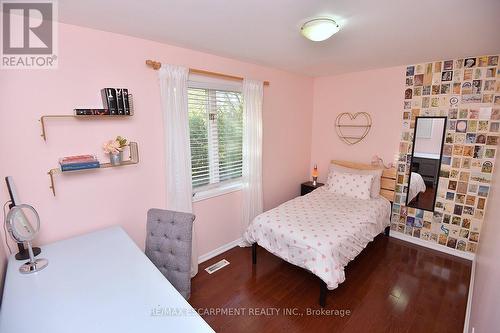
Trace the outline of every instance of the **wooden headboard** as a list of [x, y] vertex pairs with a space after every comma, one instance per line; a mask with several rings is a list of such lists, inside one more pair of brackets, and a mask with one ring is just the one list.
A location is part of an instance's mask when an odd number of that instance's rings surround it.
[[[393, 202], [395, 193], [396, 177], [397, 173], [395, 168], [394, 167], [387, 169], [383, 169], [381, 180], [381, 186], [380, 195]], [[375, 167], [370, 164], [366, 164], [354, 162], [346, 161], [335, 160], [331, 160], [331, 163], [334, 164], [345, 167], [362, 170], [369, 170], [380, 169], [379, 167]]]

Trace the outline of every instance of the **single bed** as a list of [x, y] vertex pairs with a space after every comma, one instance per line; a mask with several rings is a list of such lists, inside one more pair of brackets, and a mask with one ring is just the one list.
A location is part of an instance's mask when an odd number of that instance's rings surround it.
[[[256, 217], [249, 226], [245, 233], [243, 238], [246, 243], [253, 246], [253, 261], [256, 265], [256, 244], [260, 245], [268, 251], [288, 262], [308, 270], [320, 278], [320, 305], [325, 306], [327, 289], [332, 290], [345, 280], [344, 268], [379, 234], [384, 231], [388, 234], [391, 212], [391, 204], [394, 194], [395, 177], [396, 173], [394, 169], [387, 169], [382, 173], [380, 196], [366, 200], [353, 198], [332, 193], [325, 187], [319, 188], [304, 196], [295, 198]], [[370, 165], [341, 161], [331, 161], [335, 164], [360, 170], [375, 169]]]
[[424, 193], [427, 189], [423, 178], [421, 175], [415, 172], [411, 172], [410, 179], [410, 183], [408, 193], [408, 203], [409, 203], [417, 197], [420, 193]]

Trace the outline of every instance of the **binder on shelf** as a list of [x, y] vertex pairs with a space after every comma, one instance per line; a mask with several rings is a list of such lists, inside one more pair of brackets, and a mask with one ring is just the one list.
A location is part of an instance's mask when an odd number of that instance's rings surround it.
[[117, 97], [116, 90], [113, 88], [104, 88], [102, 89], [101, 90], [101, 94], [103, 102], [103, 104], [105, 108], [109, 109], [110, 115], [117, 115], [118, 113]]
[[122, 91], [123, 104], [124, 112], [125, 115], [131, 115], [131, 110], [130, 106], [129, 99], [128, 89], [124, 88]]
[[117, 112], [118, 115], [123, 115], [125, 114], [124, 110], [124, 106], [123, 95], [122, 93], [123, 89], [119, 88], [117, 88], [116, 91], [117, 110]]

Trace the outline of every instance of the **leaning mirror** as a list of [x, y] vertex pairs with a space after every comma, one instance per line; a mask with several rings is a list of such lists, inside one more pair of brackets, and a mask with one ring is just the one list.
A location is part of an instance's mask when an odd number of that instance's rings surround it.
[[415, 127], [413, 139], [413, 147], [406, 202], [407, 206], [430, 211], [433, 211], [435, 203], [439, 178], [439, 173], [441, 162], [443, 142], [446, 128], [446, 117], [416, 117]]

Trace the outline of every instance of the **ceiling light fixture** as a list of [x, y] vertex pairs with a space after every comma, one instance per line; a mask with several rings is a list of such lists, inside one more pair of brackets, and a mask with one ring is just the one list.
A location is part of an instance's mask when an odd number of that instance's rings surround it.
[[301, 32], [303, 36], [310, 40], [315, 41], [322, 41], [330, 38], [333, 34], [337, 33], [340, 29], [339, 25], [332, 19], [328, 18], [317, 18], [308, 21], [303, 24], [301, 28]]

